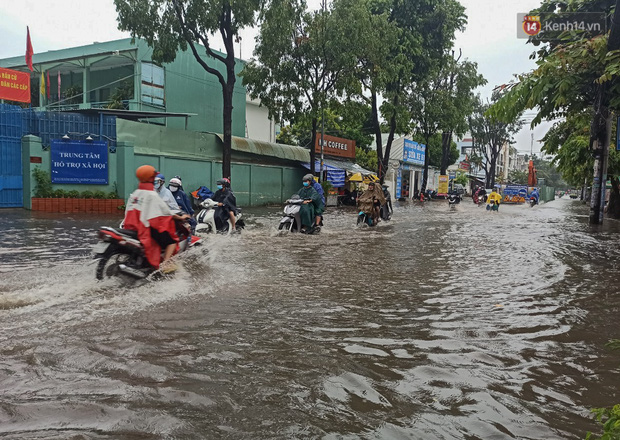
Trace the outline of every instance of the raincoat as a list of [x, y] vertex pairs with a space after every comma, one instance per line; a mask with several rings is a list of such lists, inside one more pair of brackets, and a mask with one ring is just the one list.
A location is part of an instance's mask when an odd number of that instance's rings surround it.
[[322, 206], [314, 213], [317, 215], [321, 215], [324, 211], [326, 203], [326, 201], [323, 188], [321, 184], [315, 181], [314, 181], [312, 185], [312, 186], [317, 192], [321, 197], [322, 202]]
[[214, 217], [217, 230], [222, 230], [230, 218], [229, 213], [232, 212], [236, 215], [237, 211], [236, 202], [236, 198], [230, 188], [223, 188], [216, 191], [212, 198], [213, 201], [224, 204], [222, 205], [224, 206], [215, 208]]
[[180, 209], [171, 191], [167, 188], [163, 186], [158, 189], [160, 190], [155, 190], [156, 192], [161, 198], [169, 207], [172, 210], [179, 211]]
[[496, 192], [492, 192], [492, 193], [488, 195], [487, 202], [488, 203], [490, 204], [495, 202], [499, 205], [501, 201], [502, 198], [500, 194]]
[[317, 212], [323, 208], [322, 199], [318, 192], [311, 186], [303, 186], [297, 193], [302, 200], [311, 200], [311, 203], [300, 205], [300, 214], [302, 226], [309, 227], [313, 225]]
[[386, 202], [384, 194], [382, 189], [375, 185], [373, 191], [367, 189], [363, 194], [358, 197], [357, 202], [358, 209], [363, 212], [368, 214], [369, 212], [374, 217], [376, 213], [373, 208], [374, 202], [375, 200], [379, 202], [382, 207]]
[[145, 255], [149, 263], [155, 268], [159, 268], [161, 257], [161, 249], [159, 245], [151, 236], [151, 227], [159, 232], [168, 232], [172, 238], [178, 242], [173, 214], [168, 206], [160, 197], [154, 188], [152, 183], [140, 183], [138, 189], [129, 196], [126, 206], [124, 223], [124, 228], [137, 231], [139, 240], [144, 247]]

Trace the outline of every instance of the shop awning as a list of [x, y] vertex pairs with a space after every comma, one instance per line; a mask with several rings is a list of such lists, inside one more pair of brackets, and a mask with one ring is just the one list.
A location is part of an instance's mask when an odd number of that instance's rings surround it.
[[[231, 148], [234, 150], [259, 155], [271, 156], [294, 161], [305, 162], [309, 162], [310, 156], [310, 152], [308, 149], [297, 146], [284, 144], [280, 144], [240, 137], [232, 136], [232, 143]], [[218, 138], [223, 142], [223, 135], [215, 133]]]
[[[327, 179], [333, 186], [337, 188], [345, 186], [345, 170], [334, 166], [329, 164], [324, 160], [323, 165], [323, 171], [327, 171]], [[315, 170], [320, 170], [320, 161], [315, 161]], [[310, 169], [310, 162], [302, 163], [305, 168]]]

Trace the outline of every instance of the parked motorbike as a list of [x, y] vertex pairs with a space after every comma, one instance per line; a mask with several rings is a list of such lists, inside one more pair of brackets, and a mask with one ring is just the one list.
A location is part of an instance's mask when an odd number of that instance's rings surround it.
[[[214, 232], [225, 234], [230, 234], [232, 231], [232, 223], [230, 219], [218, 228], [217, 229], [215, 218], [215, 211], [218, 206], [218, 202], [213, 201], [210, 197], [200, 203], [201, 210], [196, 217], [197, 222], [196, 229], [196, 234], [203, 235]], [[241, 209], [237, 207], [237, 211], [235, 214], [235, 228], [239, 231], [245, 227], [245, 223], [242, 219]]]
[[392, 211], [390, 208], [392, 207], [391, 195], [387, 188], [384, 185], [383, 190], [384, 196], [386, 201], [385, 205], [381, 206], [380, 211], [380, 216], [382, 220], [386, 221], [391, 219]]
[[[110, 227], [101, 227], [98, 233], [99, 242], [94, 247], [94, 258], [99, 260], [96, 269], [96, 276], [98, 280], [117, 278], [127, 282], [142, 280], [154, 273], [156, 269], [150, 265], [144, 253], [144, 248], [138, 238], [137, 231]], [[183, 252], [201, 242], [201, 238], [191, 235], [189, 222], [185, 221], [176, 221], [177, 233], [179, 240], [179, 252]]]
[[[301, 207], [304, 201], [299, 195], [295, 194], [285, 202], [286, 204], [284, 208], [284, 215], [280, 221], [277, 229], [291, 232], [301, 232], [301, 217], [300, 213]], [[312, 228], [304, 233], [308, 234], [315, 234], [320, 232], [322, 221], [320, 225], [313, 224]]]

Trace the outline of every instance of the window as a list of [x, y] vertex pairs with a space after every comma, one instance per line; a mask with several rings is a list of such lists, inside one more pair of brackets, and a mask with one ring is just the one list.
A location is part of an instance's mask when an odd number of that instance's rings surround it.
[[165, 106], [165, 77], [163, 68], [151, 63], [142, 62], [141, 83], [141, 99], [144, 103], [157, 105], [162, 107]]

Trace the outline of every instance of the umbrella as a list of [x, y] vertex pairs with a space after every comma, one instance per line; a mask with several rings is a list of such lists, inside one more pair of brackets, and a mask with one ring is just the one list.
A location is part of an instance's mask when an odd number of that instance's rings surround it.
[[361, 173], [359, 172], [353, 174], [349, 177], [349, 181], [354, 182], [361, 182], [363, 181], [363, 177]]

